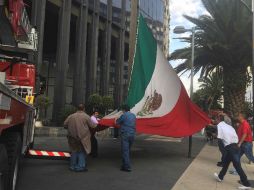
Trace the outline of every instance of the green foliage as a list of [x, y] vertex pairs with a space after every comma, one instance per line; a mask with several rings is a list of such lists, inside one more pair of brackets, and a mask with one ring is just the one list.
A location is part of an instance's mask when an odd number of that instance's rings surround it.
[[47, 109], [50, 103], [49, 97], [48, 97], [44, 95], [39, 95], [38, 97], [37, 95], [35, 102], [35, 106], [39, 108], [40, 109]]
[[203, 89], [198, 89], [198, 90], [194, 92], [192, 97], [192, 101], [196, 104], [201, 108], [204, 110], [206, 110], [205, 105], [206, 94]]
[[38, 97], [37, 95], [35, 102], [35, 106], [37, 107], [39, 112], [37, 113], [39, 114], [38, 117], [39, 120], [44, 120], [46, 116], [45, 117], [45, 112], [48, 107], [50, 104], [50, 102], [49, 97], [48, 97], [44, 95], [39, 95]]
[[[211, 16], [203, 15], [198, 18], [196, 18], [185, 15], [185, 18], [196, 25], [197, 31], [195, 37], [195, 58], [194, 67], [195, 73], [201, 70], [201, 78], [220, 66], [233, 67], [245, 66], [246, 67], [250, 65], [252, 57], [251, 56], [251, 35], [252, 17], [251, 13], [241, 1], [237, 0], [202, 0], [205, 7]], [[191, 54], [191, 47], [186, 47], [188, 48], [179, 49], [172, 53], [170, 60], [181, 59], [184, 61], [175, 69], [179, 72], [191, 69], [190, 68]], [[182, 41], [191, 44], [191, 35], [190, 37], [178, 38]], [[246, 0], [246, 2], [250, 2], [250, 0]]]
[[[209, 15], [202, 15], [198, 18], [185, 15], [184, 17], [195, 25], [196, 25], [195, 46], [194, 73], [200, 72], [201, 78], [206, 77], [211, 73], [218, 69], [222, 70], [222, 76], [224, 80], [224, 94], [225, 106], [229, 111], [236, 112], [242, 109], [242, 104], [243, 106], [246, 87], [250, 81], [250, 79], [246, 68], [251, 65], [252, 61], [252, 13], [250, 9], [251, 0], [202, 0], [202, 2]], [[190, 69], [191, 55], [191, 46], [174, 51], [171, 55], [170, 60], [182, 60], [182, 62], [175, 68], [177, 72], [185, 72]], [[191, 36], [189, 37], [178, 38], [182, 41], [191, 44]], [[233, 98], [238, 97], [237, 101]]]
[[88, 101], [86, 107], [86, 109], [87, 113], [92, 114], [93, 111], [99, 111], [101, 113], [106, 114], [108, 110], [113, 108], [114, 106], [114, 101], [112, 96], [103, 96], [103, 97], [97, 94], [92, 94], [94, 95], [89, 96]]
[[198, 105], [204, 110], [207, 111], [211, 109], [216, 109], [221, 108], [221, 100], [223, 93], [223, 81], [222, 77], [219, 72], [216, 72], [209, 74], [207, 77], [200, 79], [201, 85], [200, 84], [200, 89], [193, 94], [193, 101]]
[[88, 101], [88, 105], [90, 109], [93, 109], [90, 111], [93, 111], [97, 109], [100, 109], [102, 105], [102, 97], [100, 95], [96, 94], [93, 94], [89, 96]]
[[197, 90], [197, 91], [193, 93], [193, 97], [192, 101], [199, 106], [202, 110], [207, 111], [211, 109], [220, 109], [222, 108], [221, 103], [218, 99], [218, 101], [211, 101], [210, 97], [208, 96], [206, 91], [204, 90], [206, 89], [201, 89]]

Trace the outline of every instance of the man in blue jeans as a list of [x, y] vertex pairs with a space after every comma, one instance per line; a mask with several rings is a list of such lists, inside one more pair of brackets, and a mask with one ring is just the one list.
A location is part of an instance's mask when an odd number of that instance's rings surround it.
[[240, 189], [244, 190], [248, 189], [251, 189], [250, 184], [245, 173], [242, 169], [239, 154], [240, 156], [240, 149], [237, 144], [238, 142], [238, 137], [234, 128], [224, 122], [224, 116], [220, 115], [218, 119], [219, 119], [219, 124], [217, 125], [218, 131], [217, 138], [221, 139], [225, 147], [226, 153], [225, 159], [223, 165], [223, 167], [219, 174], [215, 173], [214, 174], [215, 177], [218, 182], [222, 182], [227, 172], [229, 166], [232, 161], [233, 165], [240, 177], [241, 183], [242, 185], [237, 188]]
[[123, 105], [122, 108], [123, 113], [120, 117], [120, 118], [116, 120], [116, 124], [119, 125], [120, 125], [121, 141], [122, 157], [122, 165], [121, 170], [124, 171], [129, 172], [131, 171], [130, 158], [130, 149], [134, 141], [136, 128], [136, 116], [132, 113], [130, 111], [130, 107], [127, 105]]
[[[220, 139], [218, 139], [218, 146], [221, 153], [221, 161], [217, 163], [217, 166], [222, 167], [223, 167], [223, 164], [226, 157], [226, 151], [222, 140]], [[225, 113], [221, 115], [224, 115], [224, 122], [229, 125], [232, 126], [232, 121], [230, 117], [232, 114], [229, 112], [223, 112]]]
[[239, 146], [241, 150], [240, 155], [241, 158], [244, 153], [249, 160], [249, 161], [254, 162], [253, 150], [253, 146], [252, 141], [253, 141], [252, 130], [249, 124], [245, 118], [243, 114], [239, 113], [241, 114], [238, 114], [238, 120], [240, 125], [237, 131], [238, 136], [239, 140], [238, 146]]
[[74, 113], [67, 117], [67, 118], [64, 122], [65, 128], [67, 128], [68, 132], [68, 142], [71, 152], [70, 165], [69, 170], [79, 172], [83, 171], [87, 171], [86, 164], [86, 157], [91, 151], [90, 131], [89, 128], [94, 128], [98, 125], [91, 121], [91, 119], [84, 111], [84, 106], [83, 104], [79, 104], [77, 112]]

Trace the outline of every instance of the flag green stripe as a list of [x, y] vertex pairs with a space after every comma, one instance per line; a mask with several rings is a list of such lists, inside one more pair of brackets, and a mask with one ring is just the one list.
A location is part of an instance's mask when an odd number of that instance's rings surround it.
[[143, 98], [145, 91], [152, 77], [154, 70], [156, 62], [157, 45], [156, 41], [153, 36], [143, 17], [140, 14], [139, 19], [138, 30], [137, 39], [136, 50], [134, 58], [134, 64], [132, 70], [132, 75], [131, 75], [129, 88], [127, 100], [128, 105], [132, 108], [133, 107]]

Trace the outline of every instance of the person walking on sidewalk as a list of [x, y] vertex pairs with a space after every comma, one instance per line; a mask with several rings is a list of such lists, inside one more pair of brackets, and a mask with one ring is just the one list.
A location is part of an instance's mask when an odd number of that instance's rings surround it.
[[232, 162], [234, 167], [239, 175], [242, 184], [238, 189], [246, 190], [247, 189], [251, 189], [250, 184], [245, 173], [242, 168], [241, 165], [239, 154], [240, 154], [240, 149], [238, 146], [238, 137], [234, 128], [224, 122], [224, 117], [225, 116], [221, 115], [218, 117], [219, 121], [219, 122], [217, 126], [218, 130], [217, 138], [221, 139], [222, 140], [225, 147], [226, 153], [225, 159], [222, 170], [221, 170], [219, 174], [215, 173], [214, 174], [215, 179], [219, 182], [222, 182], [230, 164]]
[[116, 124], [119, 125], [120, 125], [121, 143], [122, 159], [122, 165], [121, 170], [124, 171], [129, 172], [131, 171], [130, 158], [130, 149], [134, 141], [135, 134], [136, 128], [136, 117], [132, 112], [131, 114], [130, 109], [128, 105], [123, 105], [122, 108], [123, 114], [116, 120]]
[[239, 146], [241, 151], [240, 152], [240, 156], [241, 158], [244, 153], [249, 160], [249, 161], [254, 162], [253, 149], [253, 145], [252, 143], [253, 139], [252, 132], [251, 128], [249, 124], [242, 113], [241, 112], [238, 116], [238, 120], [240, 124], [240, 125], [237, 131], [238, 136], [239, 140], [238, 146]]
[[[226, 151], [222, 140], [220, 139], [218, 139], [218, 146], [221, 153], [221, 161], [217, 163], [217, 166], [222, 167], [223, 167], [223, 165], [226, 155]], [[232, 126], [232, 122], [231, 118], [227, 112], [225, 112], [223, 113], [224, 117], [224, 122], [231, 126]]]
[[70, 170], [78, 172], [83, 171], [87, 171], [86, 164], [86, 155], [90, 153], [91, 151], [90, 132], [89, 127], [94, 129], [97, 125], [91, 122], [91, 118], [84, 112], [84, 106], [83, 104], [79, 104], [77, 112], [68, 116], [64, 123], [68, 131], [68, 136], [67, 134], [68, 142], [71, 151], [70, 166]]

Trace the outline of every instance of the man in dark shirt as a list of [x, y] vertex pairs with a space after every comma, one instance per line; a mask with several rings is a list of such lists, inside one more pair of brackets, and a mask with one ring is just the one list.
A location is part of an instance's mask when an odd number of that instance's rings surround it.
[[136, 128], [136, 117], [132, 112], [131, 114], [130, 109], [128, 105], [124, 105], [122, 108], [123, 112], [119, 119], [116, 120], [116, 124], [119, 125], [120, 125], [121, 141], [122, 157], [122, 165], [121, 170], [124, 171], [129, 172], [131, 171], [130, 160], [130, 149], [134, 141], [135, 134]]

